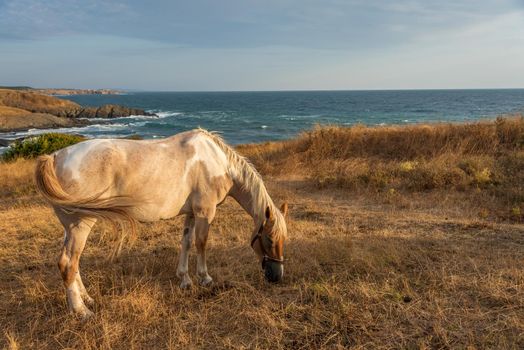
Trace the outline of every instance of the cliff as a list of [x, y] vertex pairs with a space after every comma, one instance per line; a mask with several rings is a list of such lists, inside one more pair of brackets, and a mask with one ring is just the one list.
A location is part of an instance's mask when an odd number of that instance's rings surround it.
[[143, 109], [132, 108], [116, 105], [106, 105], [99, 107], [88, 107], [77, 110], [76, 118], [114, 118], [125, 117], [133, 115], [148, 115], [150, 116], [155, 115], [142, 110]]
[[70, 101], [36, 93], [27, 91], [0, 89], [0, 106], [12, 107], [25, 110], [34, 113], [46, 113], [54, 115], [54, 116], [71, 118], [76, 116], [77, 111], [82, 108], [80, 105]]
[[22, 109], [0, 106], [0, 130], [7, 131], [14, 131], [25, 130], [33, 128], [45, 128], [68, 127], [87, 124], [86, 121], [70, 118], [59, 117], [48, 113], [33, 113]]
[[111, 118], [124, 117], [132, 115], [154, 115], [141, 109], [115, 105], [107, 105], [99, 107], [83, 107], [78, 104], [71, 101], [50, 96], [28, 90], [20, 90], [0, 89], [0, 131], [5, 131], [20, 130], [32, 128], [49, 128], [84, 124], [89, 123], [78, 118]]

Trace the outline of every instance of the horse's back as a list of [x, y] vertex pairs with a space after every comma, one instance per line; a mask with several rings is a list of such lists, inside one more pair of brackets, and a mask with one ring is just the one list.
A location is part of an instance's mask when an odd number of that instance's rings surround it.
[[[199, 131], [189, 131], [161, 140], [138, 140], [106, 139], [88, 140], [55, 152], [55, 169], [59, 180], [68, 193], [81, 197], [90, 196], [105, 191], [104, 196], [126, 196], [148, 201], [147, 208], [141, 207], [141, 211], [150, 213], [141, 218], [145, 220], [148, 215], [153, 219], [172, 216], [184, 209], [191, 194], [202, 189], [209, 193], [213, 181], [227, 173], [227, 158], [211, 139]], [[227, 186], [223, 185], [220, 192], [225, 193]]]
[[118, 152], [113, 146], [113, 140], [107, 140], [97, 139], [84, 141], [55, 152], [54, 157], [55, 170], [58, 178], [64, 188], [68, 189], [68, 192], [77, 192], [81, 187], [85, 187], [87, 180], [95, 182], [105, 178], [107, 179], [112, 167], [119, 156]]
[[183, 163], [187, 147], [183, 146], [184, 135], [179, 134], [183, 137], [175, 137], [163, 140], [136, 140], [114, 139], [100, 139], [88, 140], [65, 148], [55, 153], [55, 170], [59, 179], [64, 187], [72, 191], [83, 189], [88, 191], [94, 189], [101, 190], [108, 187], [124, 189], [125, 185], [137, 181], [143, 184], [145, 179], [156, 180], [158, 176], [170, 171], [176, 163]]

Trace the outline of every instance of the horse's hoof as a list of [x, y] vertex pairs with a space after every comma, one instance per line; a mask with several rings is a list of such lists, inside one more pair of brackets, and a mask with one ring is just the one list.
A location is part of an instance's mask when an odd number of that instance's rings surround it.
[[210, 286], [213, 282], [213, 279], [208, 275], [206, 276], [200, 280], [200, 285], [204, 287]]
[[74, 311], [74, 314], [83, 322], [84, 322], [94, 317], [94, 313], [91, 311], [86, 307], [85, 306], [82, 310]]
[[85, 312], [81, 317], [82, 321], [86, 321], [94, 317], [94, 313], [88, 309], [86, 308]]
[[192, 287], [192, 283], [191, 279], [187, 278], [188, 279], [183, 279], [181, 283], [180, 284], [180, 288], [183, 289], [190, 289]]
[[88, 295], [87, 295], [82, 299], [84, 299], [84, 303], [90, 305], [88, 306], [93, 306], [95, 302], [93, 298]]

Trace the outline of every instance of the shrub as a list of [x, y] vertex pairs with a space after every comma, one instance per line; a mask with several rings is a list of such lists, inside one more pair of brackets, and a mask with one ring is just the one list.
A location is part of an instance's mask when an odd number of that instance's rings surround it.
[[48, 133], [20, 141], [16, 141], [2, 156], [2, 160], [7, 161], [11, 161], [20, 158], [34, 158], [40, 155], [53, 153], [58, 150], [85, 140], [83, 136], [54, 133]]

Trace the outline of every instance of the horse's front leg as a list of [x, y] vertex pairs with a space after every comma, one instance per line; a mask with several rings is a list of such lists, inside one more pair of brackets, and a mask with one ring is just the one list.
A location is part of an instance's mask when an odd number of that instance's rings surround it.
[[197, 255], [197, 273], [199, 280], [200, 285], [207, 286], [211, 284], [213, 280], [209, 275], [207, 270], [206, 257], [206, 251], [205, 251], [209, 230], [210, 224], [210, 220], [207, 218], [198, 218], [197, 216], [195, 224], [196, 241]]
[[181, 248], [177, 270], [177, 275], [181, 280], [180, 287], [184, 289], [191, 287], [192, 283], [188, 273], [188, 266], [189, 252], [192, 245], [194, 234], [195, 236], [195, 220], [193, 215], [187, 215], [185, 221], [183, 235], [181, 242]]

